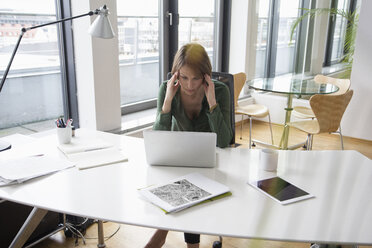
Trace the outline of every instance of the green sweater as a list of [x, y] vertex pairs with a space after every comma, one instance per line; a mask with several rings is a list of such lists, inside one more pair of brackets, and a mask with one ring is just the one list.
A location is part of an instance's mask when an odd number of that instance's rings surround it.
[[158, 130], [186, 131], [215, 132], [217, 135], [217, 146], [222, 148], [228, 146], [233, 136], [231, 127], [230, 108], [230, 93], [227, 85], [218, 81], [213, 80], [215, 84], [215, 94], [217, 105], [215, 109], [210, 114], [208, 101], [205, 96], [202, 102], [202, 107], [199, 116], [194, 119], [189, 119], [185, 112], [180, 99], [180, 87], [178, 90], [172, 101], [170, 113], [162, 113], [162, 108], [164, 100], [166, 94], [167, 82], [163, 82], [160, 86], [157, 102], [157, 114], [153, 129]]

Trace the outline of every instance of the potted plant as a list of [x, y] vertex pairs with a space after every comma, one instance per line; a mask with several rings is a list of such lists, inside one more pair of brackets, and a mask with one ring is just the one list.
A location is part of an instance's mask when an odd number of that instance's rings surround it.
[[346, 64], [346, 74], [350, 74], [352, 66], [353, 58], [355, 47], [355, 41], [357, 26], [358, 26], [359, 16], [358, 11], [356, 10], [352, 12], [346, 11], [344, 9], [328, 8], [317, 8], [313, 9], [301, 8], [304, 10], [304, 14], [296, 19], [294, 23], [292, 24], [291, 29], [291, 33], [290, 40], [292, 40], [295, 31], [298, 26], [304, 19], [310, 17], [312, 20], [315, 16], [320, 15], [327, 14], [341, 17], [347, 20], [347, 26], [345, 34], [344, 50], [344, 54], [340, 60], [342, 62]]

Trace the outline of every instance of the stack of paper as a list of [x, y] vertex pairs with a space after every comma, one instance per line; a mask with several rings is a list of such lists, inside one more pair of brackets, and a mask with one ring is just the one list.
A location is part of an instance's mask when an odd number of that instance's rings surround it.
[[30, 179], [53, 173], [74, 166], [74, 163], [66, 160], [53, 157], [45, 155], [35, 155], [21, 158], [2, 160], [0, 164], [0, 186], [21, 183]]
[[106, 149], [101, 149], [84, 152], [68, 154], [67, 156], [69, 160], [76, 163], [76, 167], [80, 169], [86, 169], [111, 164], [128, 161], [127, 157], [123, 152], [116, 148], [104, 148]]
[[192, 173], [176, 179], [164, 184], [149, 187], [139, 190], [140, 194], [146, 198], [149, 201], [158, 206], [167, 212], [176, 212], [192, 206], [212, 198], [217, 197], [229, 192], [229, 188], [224, 185], [205, 177], [198, 173]]
[[70, 144], [61, 144], [57, 147], [67, 156], [67, 158], [71, 161], [75, 163], [77, 168], [82, 169], [86, 169], [106, 165], [122, 162], [128, 161], [128, 157], [120, 150], [117, 148], [113, 147], [113, 145], [103, 140], [96, 138], [78, 137], [74, 137]]
[[76, 153], [91, 151], [98, 150], [110, 147], [114, 146], [113, 145], [104, 141], [100, 139], [95, 138], [91, 138], [81, 137], [83, 138], [78, 137], [74, 137], [71, 142], [72, 143], [64, 144], [60, 144], [58, 147], [61, 151], [67, 155], [69, 154]]

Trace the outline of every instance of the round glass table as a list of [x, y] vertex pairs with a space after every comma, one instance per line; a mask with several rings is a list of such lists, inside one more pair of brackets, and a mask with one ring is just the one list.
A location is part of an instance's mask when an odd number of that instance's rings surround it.
[[[287, 102], [284, 127], [283, 134], [278, 148], [288, 150], [288, 144], [289, 128], [286, 124], [290, 122], [291, 112], [293, 110], [292, 106], [293, 96], [296, 95], [300, 96], [303, 95], [326, 94], [330, 94], [338, 91], [340, 89], [336, 86], [331, 84], [320, 84], [315, 82], [313, 78], [309, 79], [300, 79], [292, 77], [284, 76], [272, 78], [261, 78], [247, 81], [247, 85], [252, 89], [263, 91], [276, 93], [283, 94], [287, 95]], [[295, 147], [299, 147], [297, 144]]]

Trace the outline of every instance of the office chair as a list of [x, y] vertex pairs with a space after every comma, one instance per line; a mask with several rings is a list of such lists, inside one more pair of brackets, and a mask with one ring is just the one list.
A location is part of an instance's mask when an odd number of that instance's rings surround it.
[[[235, 110], [234, 103], [234, 79], [233, 75], [228, 73], [222, 72], [212, 72], [212, 79], [225, 83], [228, 87], [230, 92], [230, 111], [231, 127], [233, 136], [230, 142], [230, 146], [234, 147], [235, 145], [235, 115], [234, 108]], [[167, 74], [167, 79], [168, 81], [171, 77], [172, 75], [169, 71]]]
[[[327, 83], [335, 85], [340, 89], [336, 92], [329, 95], [338, 95], [346, 93], [350, 88], [351, 83], [349, 79], [342, 79], [334, 78], [322, 75], [319, 74], [314, 77], [315, 82], [320, 84]], [[297, 106], [293, 108], [292, 115], [299, 119], [314, 119], [315, 115], [311, 108], [306, 107], [302, 106]], [[333, 133], [338, 133], [340, 136], [341, 147], [343, 151], [344, 149], [343, 138], [341, 129], [341, 125], [338, 130]], [[305, 147], [306, 149], [306, 144]]]
[[287, 123], [288, 126], [296, 128], [307, 133], [308, 135], [306, 142], [306, 146], [307, 150], [311, 150], [313, 142], [313, 135], [315, 134], [336, 132], [339, 128], [342, 117], [351, 99], [353, 94], [353, 90], [349, 90], [345, 93], [340, 95], [326, 95], [320, 94], [314, 95], [309, 99], [311, 108], [315, 115], [316, 119], [307, 120], [303, 121], [299, 121]]
[[242, 72], [240, 73], [234, 74], [234, 85], [235, 89], [234, 98], [235, 110], [235, 114], [240, 115], [242, 116], [241, 121], [241, 130], [240, 139], [242, 139], [243, 122], [243, 118], [245, 114], [249, 119], [250, 124], [249, 129], [249, 148], [253, 147], [252, 146], [252, 118], [255, 117], [260, 118], [268, 116], [270, 129], [271, 137], [272, 144], [274, 144], [272, 129], [271, 120], [269, 110], [266, 106], [259, 104], [251, 104], [243, 106], [238, 105], [238, 98], [243, 87], [246, 81], [246, 74]]
[[228, 87], [230, 92], [230, 116], [232, 133], [233, 133], [232, 139], [230, 142], [230, 146], [235, 146], [235, 114], [234, 95], [234, 76], [231, 74], [224, 72], [212, 72], [212, 79], [225, 83]]

